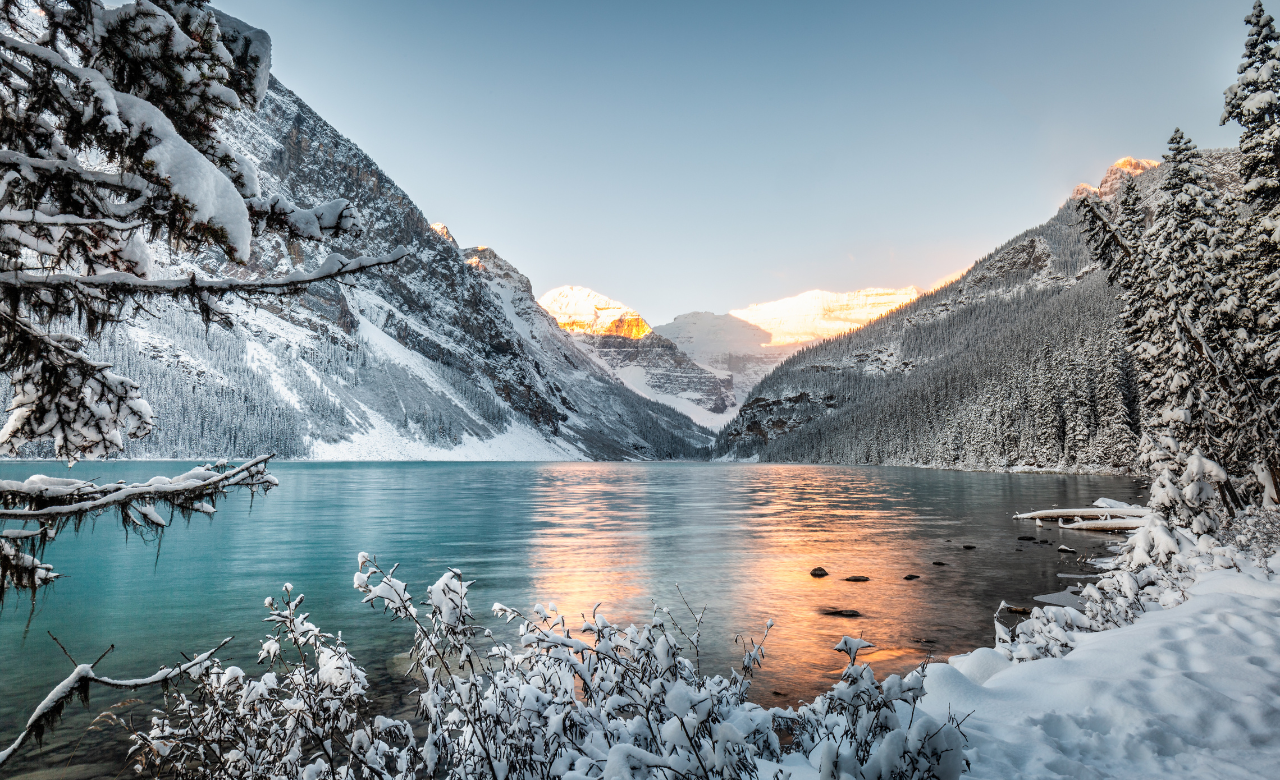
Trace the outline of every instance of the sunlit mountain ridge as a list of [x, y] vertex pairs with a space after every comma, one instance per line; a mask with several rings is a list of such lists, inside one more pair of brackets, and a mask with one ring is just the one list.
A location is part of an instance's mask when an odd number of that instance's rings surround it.
[[1111, 200], [1120, 190], [1123, 185], [1132, 178], [1159, 166], [1160, 161], [1145, 159], [1139, 159], [1127, 156], [1118, 160], [1108, 168], [1099, 185], [1095, 187], [1087, 183], [1077, 184], [1070, 197], [1074, 200], [1096, 194], [1104, 200]]

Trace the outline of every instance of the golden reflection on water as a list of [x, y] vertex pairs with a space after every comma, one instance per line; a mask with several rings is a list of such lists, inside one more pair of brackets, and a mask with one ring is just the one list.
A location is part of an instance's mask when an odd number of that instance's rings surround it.
[[[789, 700], [812, 696], [838, 678], [842, 665], [833, 647], [843, 635], [862, 636], [877, 647], [862, 656], [881, 674], [902, 673], [919, 664], [938, 643], [921, 619], [937, 571], [916, 547], [896, 538], [913, 517], [878, 483], [825, 469], [776, 469], [761, 467], [697, 476], [738, 482], [716, 500], [713, 492], [703, 504], [687, 501], [690, 490], [655, 495], [660, 486], [623, 474], [617, 480], [575, 479], [573, 470], [560, 466], [533, 500], [538, 509], [530, 542], [533, 593], [541, 604], [555, 603], [574, 631], [599, 601], [601, 613], [615, 624], [647, 620], [657, 598], [686, 628], [690, 618], [678, 594], [682, 593], [696, 610], [713, 603], [703, 635], [704, 672], [727, 672], [738, 653], [730, 638], [739, 633], [759, 638], [767, 619], [776, 621], [767, 643], [765, 669], [757, 675], [756, 699], [782, 694]], [[652, 524], [655, 506], [680, 513], [672, 528], [658, 528]], [[844, 617], [824, 613], [852, 608], [862, 616]], [[830, 573], [822, 579], [809, 575], [819, 565]], [[868, 576], [869, 582], [845, 582], [850, 575]], [[921, 574], [922, 580], [904, 581], [904, 575]], [[746, 497], [734, 506], [731, 498]]]

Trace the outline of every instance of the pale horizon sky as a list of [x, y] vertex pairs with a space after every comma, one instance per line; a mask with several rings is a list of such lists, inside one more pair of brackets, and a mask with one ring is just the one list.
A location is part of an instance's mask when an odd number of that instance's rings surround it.
[[656, 325], [687, 311], [727, 311], [816, 289], [843, 292], [869, 287], [929, 286], [1051, 216], [1079, 181], [1097, 184], [1109, 164], [1123, 156], [1159, 159], [1175, 126], [1205, 149], [1237, 144], [1238, 128], [1219, 126], [1223, 89], [1234, 80], [1253, 0], [1082, 0], [1072, 3], [518, 3], [445, 3], [402, 0], [220, 0], [216, 5], [273, 35], [273, 74], [367, 153], [412, 197], [430, 220], [446, 223], [463, 246], [490, 245], [531, 279], [536, 295], [565, 284], [586, 286], [631, 306]]

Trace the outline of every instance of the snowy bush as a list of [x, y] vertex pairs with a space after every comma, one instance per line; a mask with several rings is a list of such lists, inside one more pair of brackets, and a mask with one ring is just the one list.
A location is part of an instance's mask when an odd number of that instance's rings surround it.
[[1097, 583], [1087, 584], [1080, 594], [1085, 603], [1083, 611], [1067, 607], [1036, 607], [1028, 618], [1010, 630], [996, 621], [996, 649], [1015, 662], [1063, 656], [1077, 644], [1079, 634], [1128, 625], [1146, 611], [1171, 608], [1187, 600], [1187, 592], [1201, 573], [1223, 569], [1267, 571], [1267, 559], [1280, 548], [1280, 513], [1250, 506], [1225, 529], [1236, 533], [1237, 544], [1226, 544], [1207, 533], [1198, 534], [1169, 522], [1162, 514], [1153, 511], [1119, 549], [1119, 553]]
[[271, 668], [256, 679], [213, 659], [185, 670], [190, 690], [172, 692], [148, 731], [132, 733], [132, 758], [139, 770], [183, 778], [259, 777], [496, 780], [742, 779], [759, 777], [758, 759], [781, 761], [791, 753], [804, 757], [825, 780], [956, 779], [966, 768], [963, 736], [954, 720], [942, 724], [914, 708], [923, 688], [923, 671], [877, 683], [869, 667], [855, 660], [867, 641], [845, 637], [835, 649], [849, 656], [840, 681], [828, 692], [797, 709], [764, 708], [747, 700], [751, 670], [764, 659], [763, 642], [748, 641], [740, 672], [707, 677], [680, 651], [697, 647], [703, 615], [691, 612], [684, 628], [668, 610], [657, 608], [646, 625], [614, 626], [597, 610], [575, 631], [553, 605], [535, 605], [530, 616], [496, 603], [492, 614], [516, 629], [516, 642], [503, 641], [475, 621], [467, 596], [469, 584], [457, 570], [448, 569], [417, 603], [401, 580], [362, 553], [354, 581], [365, 602], [391, 613], [414, 631], [408, 675], [418, 683], [416, 717], [410, 722], [371, 712], [365, 675], [340, 640], [316, 628], [287, 584], [284, 603], [266, 600], [274, 630], [263, 642], [258, 662]]

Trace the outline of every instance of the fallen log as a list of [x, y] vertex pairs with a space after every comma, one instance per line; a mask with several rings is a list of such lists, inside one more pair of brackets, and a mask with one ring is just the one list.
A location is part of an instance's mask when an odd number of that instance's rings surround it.
[[1145, 517], [1153, 511], [1146, 507], [1119, 508], [1111, 507], [1086, 507], [1084, 508], [1075, 508], [1043, 510], [1015, 515], [1015, 519], [1072, 518], [1096, 518]]

